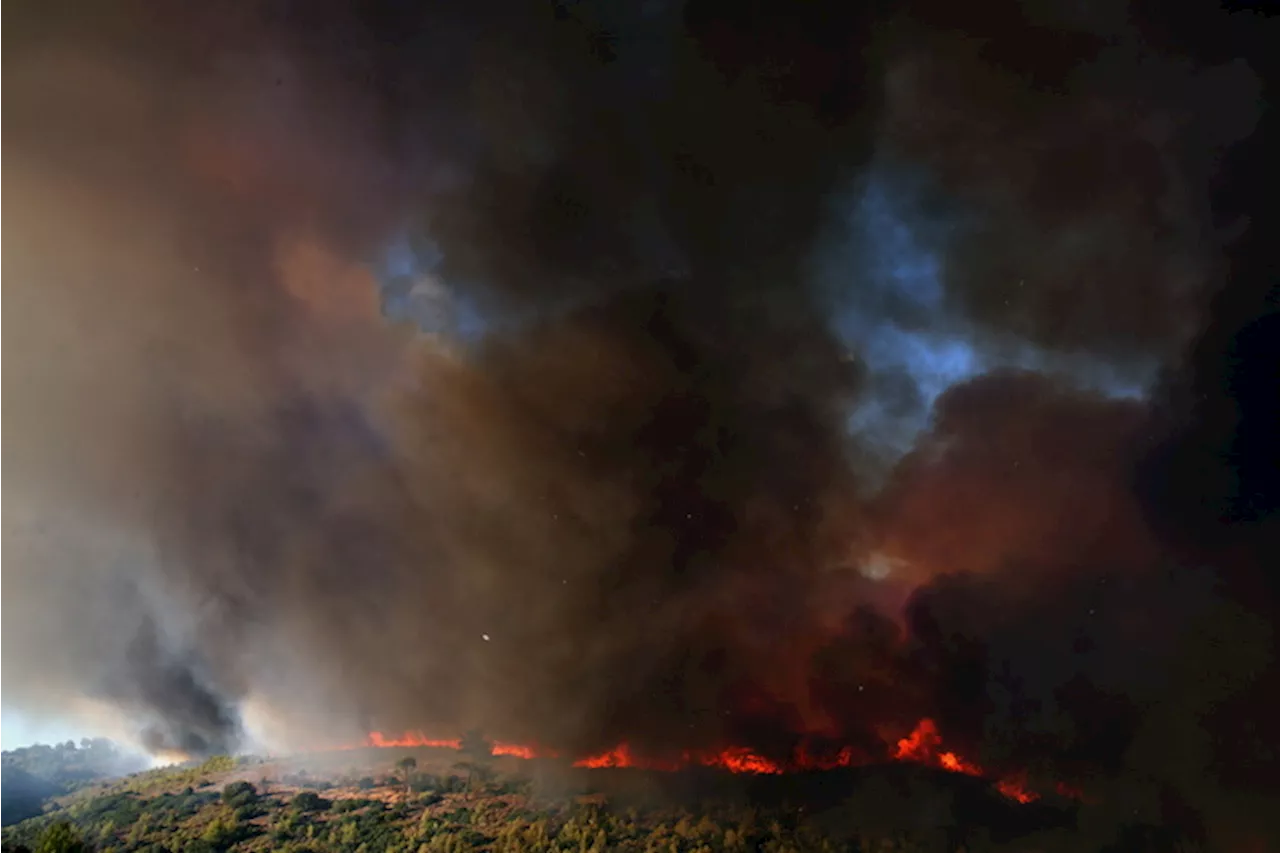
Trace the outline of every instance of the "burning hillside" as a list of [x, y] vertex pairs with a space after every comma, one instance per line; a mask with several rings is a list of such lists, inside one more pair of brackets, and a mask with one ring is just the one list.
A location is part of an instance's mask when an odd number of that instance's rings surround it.
[[[572, 766], [582, 768], [629, 768], [673, 772], [692, 767], [712, 768], [740, 774], [774, 774], [828, 770], [861, 766], [872, 763], [876, 758], [857, 753], [848, 746], [816, 752], [813, 745], [801, 742], [789, 757], [774, 760], [745, 747], [729, 747], [718, 750], [686, 751], [675, 757], [655, 758], [637, 754], [626, 742], [599, 754], [572, 759]], [[908, 736], [899, 739], [888, 757], [896, 761], [910, 762], [966, 775], [982, 777], [987, 775], [982, 768], [944, 749], [936, 724], [931, 719], [922, 719]], [[368, 736], [367, 745], [376, 748], [410, 748], [423, 747], [454, 750], [463, 750], [462, 739], [430, 739], [419, 733], [409, 733], [392, 738], [375, 731]], [[556, 752], [523, 745], [499, 742], [485, 745], [490, 755], [527, 759], [563, 757]], [[1038, 794], [1028, 789], [1024, 777], [1008, 776], [994, 780], [996, 790], [1014, 801], [1025, 803], [1038, 799]], [[1059, 784], [1055, 792], [1062, 794], [1071, 789]]]

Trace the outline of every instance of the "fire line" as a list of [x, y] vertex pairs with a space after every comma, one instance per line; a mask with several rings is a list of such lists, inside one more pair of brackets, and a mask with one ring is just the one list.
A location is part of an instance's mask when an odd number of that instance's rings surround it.
[[[812, 755], [801, 745], [790, 762], [780, 763], [745, 747], [730, 747], [715, 751], [686, 751], [677, 758], [651, 758], [637, 754], [628, 743], [621, 743], [610, 750], [574, 760], [573, 766], [583, 768], [630, 768], [669, 772], [697, 766], [745, 774], [779, 774], [791, 771], [829, 770], [868, 763], [847, 746], [833, 755], [822, 757]], [[955, 773], [984, 778], [988, 776], [984, 768], [942, 747], [942, 738], [935, 721], [925, 717], [919, 721], [909, 735], [898, 740], [892, 752], [892, 760], [919, 764]], [[432, 739], [419, 732], [409, 732], [393, 738], [376, 731], [370, 733], [365, 746], [380, 748], [410, 748], [421, 747], [461, 750], [461, 739]], [[1039, 799], [1039, 795], [1028, 788], [1024, 777], [1015, 774], [994, 779], [993, 785], [1000, 794], [1019, 803], [1028, 803]], [[523, 744], [496, 742], [492, 744], [492, 755], [527, 759], [559, 757], [554, 753]], [[1059, 792], [1067, 790], [1059, 784]]]

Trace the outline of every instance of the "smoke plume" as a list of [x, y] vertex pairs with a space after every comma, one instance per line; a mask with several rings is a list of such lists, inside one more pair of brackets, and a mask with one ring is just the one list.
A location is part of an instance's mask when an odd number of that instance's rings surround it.
[[1262, 215], [1247, 195], [1260, 161], [1263, 85], [1229, 15], [1185, 25], [1219, 40], [1193, 49], [1180, 22], [1038, 4], [865, 6], [695, 1], [637, 4], [471, 4], [416, 13], [395, 4], [256, 5], [163, 13], [130, 3], [103, 19], [46, 8], [17, 15], [5, 64], [9, 311], [5, 324], [5, 704], [47, 714], [84, 695], [117, 709], [148, 748], [209, 754], [265, 737], [295, 747], [356, 741], [371, 730], [467, 731], [581, 755], [625, 742], [656, 755], [734, 743], [781, 754], [809, 736], [883, 755], [886, 740], [927, 714], [983, 763], [1107, 785], [1128, 778], [1195, 802], [1212, 820], [1233, 821], [1280, 776], [1260, 710], [1272, 690], [1275, 532], [1275, 406], [1257, 380], [1276, 364]]

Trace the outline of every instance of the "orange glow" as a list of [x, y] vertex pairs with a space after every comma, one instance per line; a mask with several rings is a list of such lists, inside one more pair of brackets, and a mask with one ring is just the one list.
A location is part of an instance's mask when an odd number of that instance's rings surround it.
[[674, 771], [686, 766], [700, 766], [723, 769], [736, 773], [773, 774], [782, 773], [782, 766], [746, 748], [740, 747], [731, 747], [715, 753], [684, 753], [679, 760], [659, 760], [636, 757], [629, 745], [624, 743], [606, 752], [584, 758], [574, 762], [574, 767], [593, 768], [631, 768], [666, 771]]
[[[720, 769], [739, 774], [778, 774], [789, 771], [827, 770], [866, 764], [872, 759], [846, 746], [833, 755], [814, 756], [804, 742], [799, 745], [789, 761], [779, 762], [744, 747], [727, 747], [718, 751], [683, 752], [678, 758], [653, 758], [637, 754], [628, 743], [622, 743], [607, 751], [573, 761], [573, 766], [581, 768], [630, 768], [669, 772], [696, 766]], [[892, 756], [894, 760], [916, 763], [952, 772], [978, 777], [987, 776], [983, 768], [951, 751], [943, 750], [941, 733], [932, 719], [926, 718], [920, 720], [909, 735], [898, 740]], [[367, 745], [374, 747], [429, 747], [459, 750], [462, 743], [457, 739], [429, 739], [419, 732], [410, 732], [392, 739], [379, 732], [370, 732]], [[1007, 776], [995, 781], [994, 786], [999, 793], [1020, 803], [1030, 803], [1040, 796], [1029, 789], [1023, 776]], [[492, 748], [494, 756], [509, 756], [523, 759], [554, 758], [555, 754], [527, 745], [497, 741]], [[1060, 784], [1057, 789], [1060, 794], [1077, 797], [1079, 793]]]
[[827, 756], [815, 756], [810, 753], [806, 744], [801, 743], [796, 752], [793, 763], [794, 769], [803, 771], [826, 770], [851, 767], [869, 763], [865, 757], [859, 758], [851, 747], [846, 746], [840, 749], [835, 755]]
[[621, 767], [627, 767], [634, 766], [631, 756], [629, 747], [624, 743], [607, 752], [575, 761], [573, 766], [588, 768]]
[[[984, 770], [979, 766], [960, 757], [954, 752], [940, 750], [943, 740], [933, 720], [926, 718], [919, 721], [910, 735], [899, 740], [894, 755], [895, 759], [917, 763], [971, 776], [986, 776]], [[995, 787], [1003, 795], [1021, 803], [1027, 803], [1038, 799], [1038, 795], [1026, 788], [1024, 778], [1006, 777], [996, 781]]]
[[492, 754], [496, 756], [511, 756], [526, 759], [532, 759], [538, 756], [537, 752], [531, 747], [524, 745], [510, 743], [496, 742], [492, 748]]
[[736, 773], [775, 774], [782, 772], [782, 768], [776, 763], [745, 748], [729, 748], [701, 762], [704, 766], [720, 767]]
[[374, 731], [368, 735], [368, 746], [380, 748], [398, 747], [403, 748], [421, 747], [442, 748], [457, 750], [461, 748], [461, 741], [457, 739], [428, 739], [420, 732], [408, 732], [396, 738], [388, 738], [380, 732]]
[[1084, 794], [1081, 789], [1063, 782], [1058, 782], [1055, 786], [1055, 792], [1060, 796], [1072, 799], [1080, 800], [1084, 800]]
[[995, 788], [1003, 795], [1020, 803], [1028, 803], [1037, 800], [1039, 796], [1025, 787], [1025, 780], [1017, 777], [1007, 777], [996, 782]]
[[961, 758], [953, 752], [940, 750], [942, 742], [941, 736], [933, 720], [926, 718], [920, 721], [910, 735], [898, 741], [894, 756], [896, 760], [918, 763], [968, 775], [982, 775], [983, 771], [976, 765]]

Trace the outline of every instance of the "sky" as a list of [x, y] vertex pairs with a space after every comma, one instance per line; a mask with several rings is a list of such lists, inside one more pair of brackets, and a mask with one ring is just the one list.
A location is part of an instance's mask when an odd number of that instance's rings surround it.
[[17, 709], [4, 708], [0, 717], [0, 743], [4, 750], [10, 750], [38, 743], [57, 743], [73, 740], [78, 743], [82, 738], [97, 736], [103, 733], [90, 731], [85, 728], [54, 719], [46, 720], [32, 719]]

